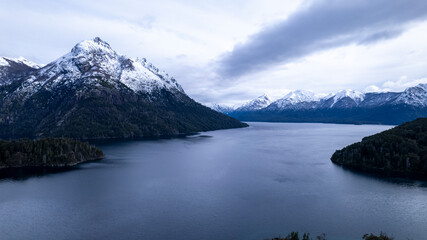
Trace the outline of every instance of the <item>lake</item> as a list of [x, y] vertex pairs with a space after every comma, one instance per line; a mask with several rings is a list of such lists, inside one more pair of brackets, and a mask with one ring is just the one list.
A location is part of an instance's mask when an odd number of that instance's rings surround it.
[[73, 170], [43, 175], [21, 175], [17, 177], [8, 176], [0, 180], [0, 239], [163, 239], [186, 240], [198, 239], [209, 240], [260, 240], [285, 235], [291, 231], [310, 232], [312, 236], [325, 232], [328, 240], [347, 239], [360, 239], [364, 233], [384, 231], [395, 236], [397, 240], [410, 238], [422, 240], [427, 238], [427, 182], [396, 179], [386, 179], [353, 172], [332, 164], [330, 158], [334, 151], [372, 134], [391, 128], [391, 126], [288, 123], [251, 123], [249, 128], [215, 131], [174, 139], [105, 142], [98, 145], [108, 157], [100, 161], [83, 164]]

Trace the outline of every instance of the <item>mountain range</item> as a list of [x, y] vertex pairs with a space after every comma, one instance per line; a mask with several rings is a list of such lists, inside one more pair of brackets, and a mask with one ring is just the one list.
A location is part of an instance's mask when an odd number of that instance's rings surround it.
[[[418, 118], [427, 116], [427, 84], [420, 84], [409, 88], [402, 92], [389, 92], [365, 93], [354, 90], [344, 90], [334, 94], [322, 95], [318, 95], [310, 91], [300, 90], [293, 91], [287, 94], [282, 98], [271, 102], [267, 96], [263, 95], [240, 106], [232, 108], [227, 108], [216, 105], [211, 108], [225, 113], [242, 121], [261, 121], [284, 122], [309, 122], [354, 123], [359, 124], [363, 123], [380, 124], [398, 124]], [[223, 109], [227, 109], [227, 111], [222, 111]]]
[[69, 53], [46, 65], [38, 65], [22, 58], [17, 59], [0, 57], [0, 138], [10, 138], [69, 137], [83, 139], [100, 138], [151, 137], [248, 126], [233, 118], [217, 112], [196, 102], [187, 95], [175, 79], [157, 68], [143, 58], [131, 58], [119, 54], [111, 48], [109, 44], [98, 37], [90, 40], [83, 41], [74, 46]]

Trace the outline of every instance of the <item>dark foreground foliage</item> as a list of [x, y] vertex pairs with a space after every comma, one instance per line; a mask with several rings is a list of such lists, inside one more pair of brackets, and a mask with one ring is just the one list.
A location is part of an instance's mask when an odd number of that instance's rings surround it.
[[384, 173], [402, 177], [427, 178], [427, 118], [421, 118], [405, 123], [392, 129], [364, 138], [361, 142], [355, 143], [335, 152], [331, 158], [334, 163], [358, 170]]
[[21, 167], [63, 167], [72, 166], [82, 162], [104, 158], [103, 152], [99, 149], [86, 143], [70, 139], [60, 138], [45, 138], [43, 139], [33, 140], [25, 139], [9, 141], [4, 141], [0, 140], [0, 168]]
[[[326, 235], [324, 233], [314, 238], [311, 238], [309, 233], [304, 233], [302, 236], [302, 238], [299, 237], [299, 233], [297, 232], [292, 232], [285, 237], [281, 237], [270, 239], [273, 240], [320, 240], [327, 240]], [[381, 232], [379, 236], [372, 234], [366, 234], [361, 238], [364, 240], [394, 240], [394, 238], [392, 237], [387, 236], [387, 234]]]
[[391, 240], [395, 239], [392, 237], [388, 237], [387, 234], [381, 232], [379, 236], [373, 235], [372, 233], [370, 234], [365, 234], [363, 237], [364, 240]]
[[[299, 233], [297, 232], [291, 232], [291, 233], [287, 235], [287, 236], [283, 238], [284, 237], [279, 237], [271, 239], [272, 240], [300, 240]], [[301, 240], [314, 240], [311, 238], [309, 233], [304, 233], [302, 236]], [[317, 240], [326, 240], [326, 234], [323, 233], [315, 238], [313, 239]]]

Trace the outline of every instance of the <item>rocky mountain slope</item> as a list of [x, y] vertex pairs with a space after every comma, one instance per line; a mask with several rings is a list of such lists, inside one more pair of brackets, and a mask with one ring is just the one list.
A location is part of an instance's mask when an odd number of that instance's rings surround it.
[[212, 110], [196, 102], [188, 96], [174, 78], [152, 65], [143, 58], [129, 58], [114, 51], [109, 44], [98, 38], [79, 42], [69, 53], [42, 67], [37, 65], [29, 64], [25, 61], [16, 61], [3, 57], [0, 66], [0, 138], [41, 137], [102, 138], [143, 137], [159, 136], [247, 126], [237, 120]]

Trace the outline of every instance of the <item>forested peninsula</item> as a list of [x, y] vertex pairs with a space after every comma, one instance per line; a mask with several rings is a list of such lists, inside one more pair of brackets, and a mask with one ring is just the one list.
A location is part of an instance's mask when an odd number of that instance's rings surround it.
[[427, 179], [427, 118], [420, 118], [413, 121], [405, 123], [386, 131], [364, 138], [361, 142], [355, 143], [335, 152], [331, 158], [331, 161], [339, 165], [361, 171], [380, 173], [394, 176], [412, 178], [418, 178]]
[[63, 138], [44, 138], [35, 140], [25, 139], [6, 141], [0, 140], [0, 168], [40, 167], [69, 167], [83, 162], [105, 158], [102, 150], [85, 142], [81, 142], [76, 140]]

